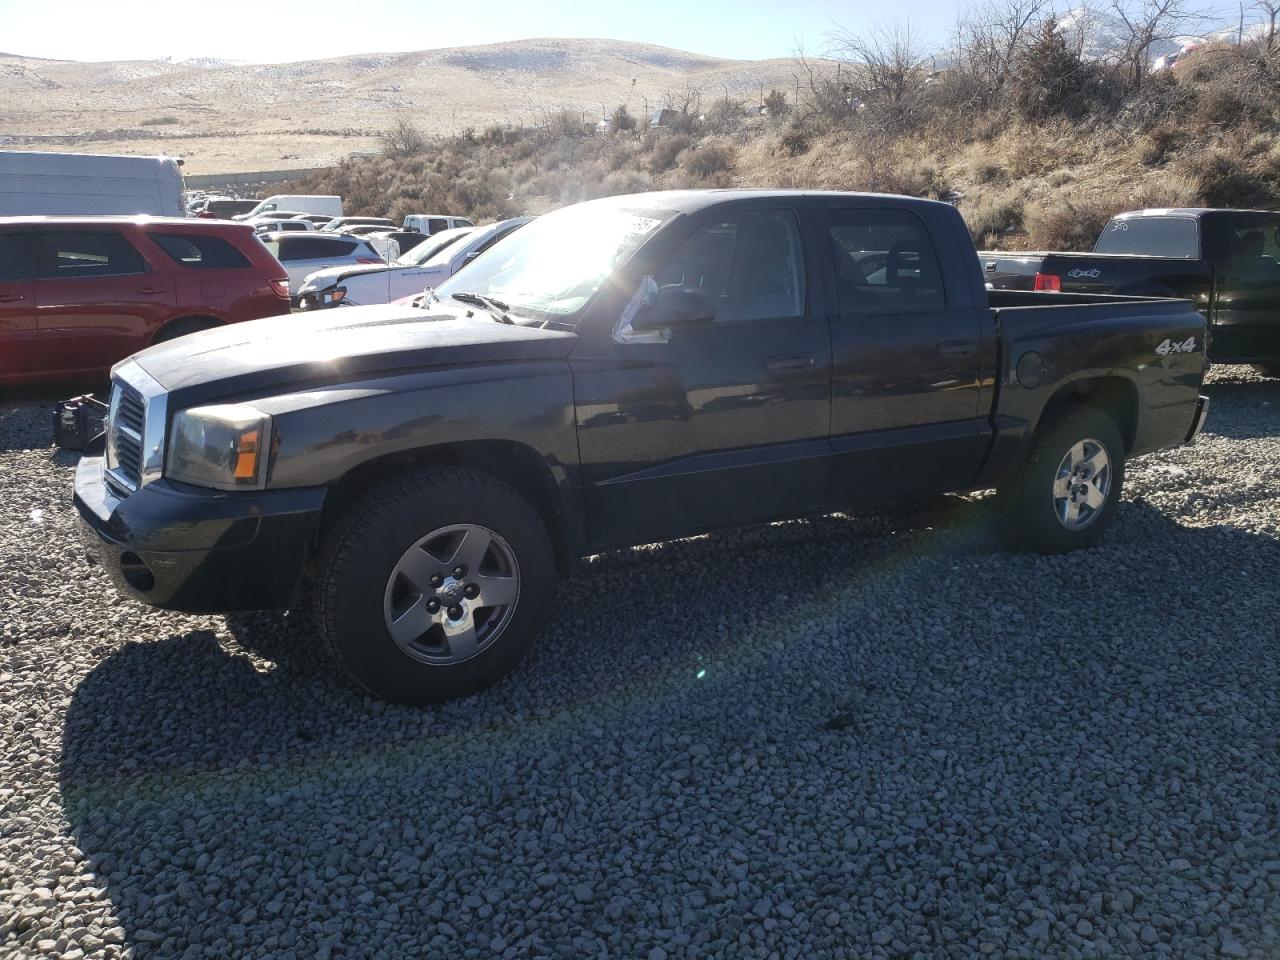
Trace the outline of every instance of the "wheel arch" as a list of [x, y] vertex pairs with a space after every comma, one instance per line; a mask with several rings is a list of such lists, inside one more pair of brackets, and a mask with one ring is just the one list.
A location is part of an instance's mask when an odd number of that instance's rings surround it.
[[485, 473], [511, 486], [528, 500], [541, 517], [551, 537], [558, 570], [562, 573], [570, 572], [579, 556], [584, 539], [580, 511], [566, 481], [558, 479], [546, 459], [529, 445], [509, 440], [474, 440], [441, 444], [388, 454], [365, 461], [350, 470], [335, 483], [326, 497], [317, 534], [321, 542], [337, 522], [364, 493], [381, 482], [407, 472], [437, 466], [464, 467]]
[[150, 342], [154, 344], [162, 342], [170, 338], [166, 335], [182, 325], [191, 325], [196, 328], [192, 332], [202, 329], [209, 329], [224, 325], [226, 320], [212, 314], [189, 313], [177, 316], [166, 321], [158, 328], [152, 336]]
[[1051, 421], [1067, 407], [1073, 404], [1091, 406], [1108, 415], [1116, 424], [1124, 441], [1126, 454], [1134, 449], [1138, 433], [1140, 409], [1137, 386], [1129, 379], [1118, 375], [1099, 375], [1080, 378], [1061, 386], [1049, 399], [1043, 408], [1037, 426]]

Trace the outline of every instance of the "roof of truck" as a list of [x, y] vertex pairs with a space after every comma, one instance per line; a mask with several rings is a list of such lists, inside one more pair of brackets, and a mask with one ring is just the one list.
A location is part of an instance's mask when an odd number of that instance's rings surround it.
[[1190, 217], [1200, 217], [1207, 214], [1228, 213], [1273, 214], [1278, 211], [1246, 208], [1217, 208], [1195, 207], [1180, 207], [1176, 208], [1149, 208], [1116, 214], [1113, 219], [1137, 217], [1158, 217], [1167, 216]]
[[244, 223], [229, 220], [177, 217], [167, 217], [142, 214], [134, 215], [36, 215], [0, 217], [0, 226], [17, 225], [21, 226], [58, 225], [130, 225], [151, 226], [155, 225], [206, 229], [211, 225], [247, 227]]
[[889, 203], [896, 205], [931, 205], [943, 202], [913, 197], [876, 193], [758, 188], [725, 188], [717, 189], [656, 191], [615, 196], [587, 202], [604, 204], [613, 203], [629, 207], [646, 207], [670, 210], [681, 213], [691, 213], [721, 203], [742, 199], [766, 197], [790, 198], [803, 197], [844, 198], [870, 204]]

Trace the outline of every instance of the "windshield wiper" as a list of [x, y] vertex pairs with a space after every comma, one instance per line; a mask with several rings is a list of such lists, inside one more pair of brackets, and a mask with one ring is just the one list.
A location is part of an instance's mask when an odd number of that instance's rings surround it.
[[515, 324], [508, 314], [509, 306], [501, 301], [476, 293], [464, 292], [462, 293], [451, 293], [451, 298], [461, 302], [480, 306], [493, 316], [496, 321], [507, 324]]

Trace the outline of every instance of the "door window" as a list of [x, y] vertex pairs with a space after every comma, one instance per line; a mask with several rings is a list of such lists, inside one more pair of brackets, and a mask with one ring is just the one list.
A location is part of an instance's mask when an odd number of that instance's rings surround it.
[[21, 280], [28, 279], [29, 273], [26, 263], [26, 241], [29, 235], [11, 231], [9, 232], [0, 232], [0, 282]]
[[355, 248], [357, 242], [343, 239], [303, 236], [296, 237], [281, 237], [278, 242], [279, 248], [279, 259], [283, 262], [348, 256]]
[[149, 234], [150, 238], [177, 264], [194, 269], [226, 269], [247, 268], [251, 266], [250, 261], [230, 243], [219, 237], [191, 234]]
[[146, 262], [138, 251], [119, 232], [105, 231], [100, 232], [82, 231], [66, 232], [38, 231], [37, 236], [37, 276], [41, 278], [66, 279], [132, 275], [146, 272]]
[[864, 208], [837, 210], [831, 215], [830, 238], [836, 273], [841, 315], [861, 316], [928, 313], [945, 310], [945, 296], [938, 262], [926, 229], [918, 217], [906, 210]]
[[1229, 217], [1231, 254], [1235, 258], [1249, 260], [1265, 260], [1273, 263], [1280, 262], [1280, 215], [1248, 213], [1234, 213]]
[[659, 287], [700, 291], [716, 304], [716, 323], [724, 323], [800, 317], [804, 314], [804, 270], [799, 232], [794, 214], [788, 211], [747, 212], [702, 228], [686, 239], [655, 278]]
[[435, 233], [444, 230], [447, 226], [446, 221], [442, 218], [432, 218], [428, 220], [428, 233]]

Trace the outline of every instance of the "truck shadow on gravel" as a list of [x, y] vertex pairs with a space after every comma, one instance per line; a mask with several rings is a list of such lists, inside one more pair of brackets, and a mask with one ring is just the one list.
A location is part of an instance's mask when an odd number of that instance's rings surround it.
[[[1054, 952], [1024, 908], [1027, 899], [1058, 917], [1086, 915], [1101, 937], [1149, 925], [1180, 956], [1230, 923], [1247, 948], [1274, 947], [1261, 926], [1280, 904], [1267, 882], [1241, 888], [1241, 877], [1280, 857], [1280, 841], [1267, 819], [1276, 751], [1274, 594], [1280, 543], [1231, 528], [1184, 528], [1142, 503], [1127, 502], [1103, 548], [1069, 557], [1004, 556], [980, 500], [889, 518], [827, 517], [602, 556], [562, 589], [536, 651], [510, 679], [471, 699], [419, 711], [375, 704], [338, 679], [303, 618], [263, 614], [230, 619], [230, 637], [205, 630], [125, 646], [104, 659], [76, 689], [65, 722], [59, 786], [71, 832], [107, 893], [135, 956], [531, 956], [644, 955], [661, 943], [671, 957], [731, 951], [752, 929], [815, 953], [861, 950], [894, 915], [905, 954], [995, 941], [1010, 956]], [[1224, 906], [1205, 929], [1183, 887], [1194, 879]], [[1086, 874], [1120, 906], [1093, 914], [1078, 879]], [[888, 905], [878, 920], [865, 908], [873, 887]], [[1221, 597], [1232, 597], [1232, 620], [1221, 621]]]

